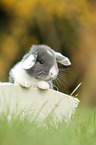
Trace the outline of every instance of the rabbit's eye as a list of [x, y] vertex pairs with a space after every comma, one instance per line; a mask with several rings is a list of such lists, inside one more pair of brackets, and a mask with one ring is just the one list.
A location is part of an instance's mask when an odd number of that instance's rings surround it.
[[42, 64], [45, 62], [42, 60], [39, 61], [41, 65]]

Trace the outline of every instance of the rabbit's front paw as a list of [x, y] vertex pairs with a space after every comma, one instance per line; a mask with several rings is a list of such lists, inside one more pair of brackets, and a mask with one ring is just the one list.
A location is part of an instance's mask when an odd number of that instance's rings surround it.
[[44, 89], [49, 89], [50, 86], [49, 85], [46, 81], [41, 81], [39, 82], [38, 82], [37, 86], [39, 87], [37, 88]]
[[15, 81], [15, 83], [17, 83], [21, 85], [23, 87], [28, 88], [32, 85], [30, 83], [27, 79], [23, 78], [19, 78], [21, 79]]

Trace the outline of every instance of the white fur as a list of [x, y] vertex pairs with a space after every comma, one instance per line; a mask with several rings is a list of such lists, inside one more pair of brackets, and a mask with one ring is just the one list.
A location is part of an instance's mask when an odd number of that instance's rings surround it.
[[55, 65], [50, 69], [49, 74], [51, 78], [55, 78], [58, 74], [58, 69]]
[[44, 89], [49, 89], [50, 88], [49, 84], [45, 81], [41, 81], [39, 82], [38, 82], [37, 86], [39, 87], [37, 88]]
[[31, 54], [23, 63], [22, 66], [24, 69], [29, 69], [35, 64], [35, 60], [34, 55]]
[[42, 89], [49, 89], [49, 85], [48, 82], [42, 81], [38, 79], [36, 79], [26, 73], [26, 72], [22, 67], [22, 63], [20, 62], [14, 66], [10, 73], [13, 78], [14, 78], [15, 82], [13, 83], [17, 83], [24, 87], [31, 87], [29, 86], [34, 85]]

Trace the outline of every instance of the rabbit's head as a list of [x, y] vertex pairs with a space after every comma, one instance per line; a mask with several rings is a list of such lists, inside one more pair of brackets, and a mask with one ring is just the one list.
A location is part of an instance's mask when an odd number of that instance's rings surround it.
[[64, 65], [70, 65], [71, 63], [68, 58], [64, 56], [60, 53], [56, 52], [49, 47], [45, 45], [33, 45], [30, 51], [23, 57], [22, 62], [22, 68], [31, 76], [37, 79], [46, 80], [52, 80], [56, 78], [58, 74], [59, 70], [58, 69], [57, 62], [59, 62], [63, 64]]

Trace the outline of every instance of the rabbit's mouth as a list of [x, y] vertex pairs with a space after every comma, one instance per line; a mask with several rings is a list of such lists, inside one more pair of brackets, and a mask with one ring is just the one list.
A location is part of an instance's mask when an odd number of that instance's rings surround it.
[[34, 75], [35, 78], [38, 79], [48, 81], [56, 79], [58, 75], [59, 71], [59, 69], [54, 66], [50, 69], [49, 73], [46, 72], [48, 71], [42, 71]]
[[58, 73], [54, 75], [50, 74], [52, 75], [43, 76], [39, 76], [36, 78], [42, 80], [46, 81], [55, 80], [57, 78], [58, 74]]

